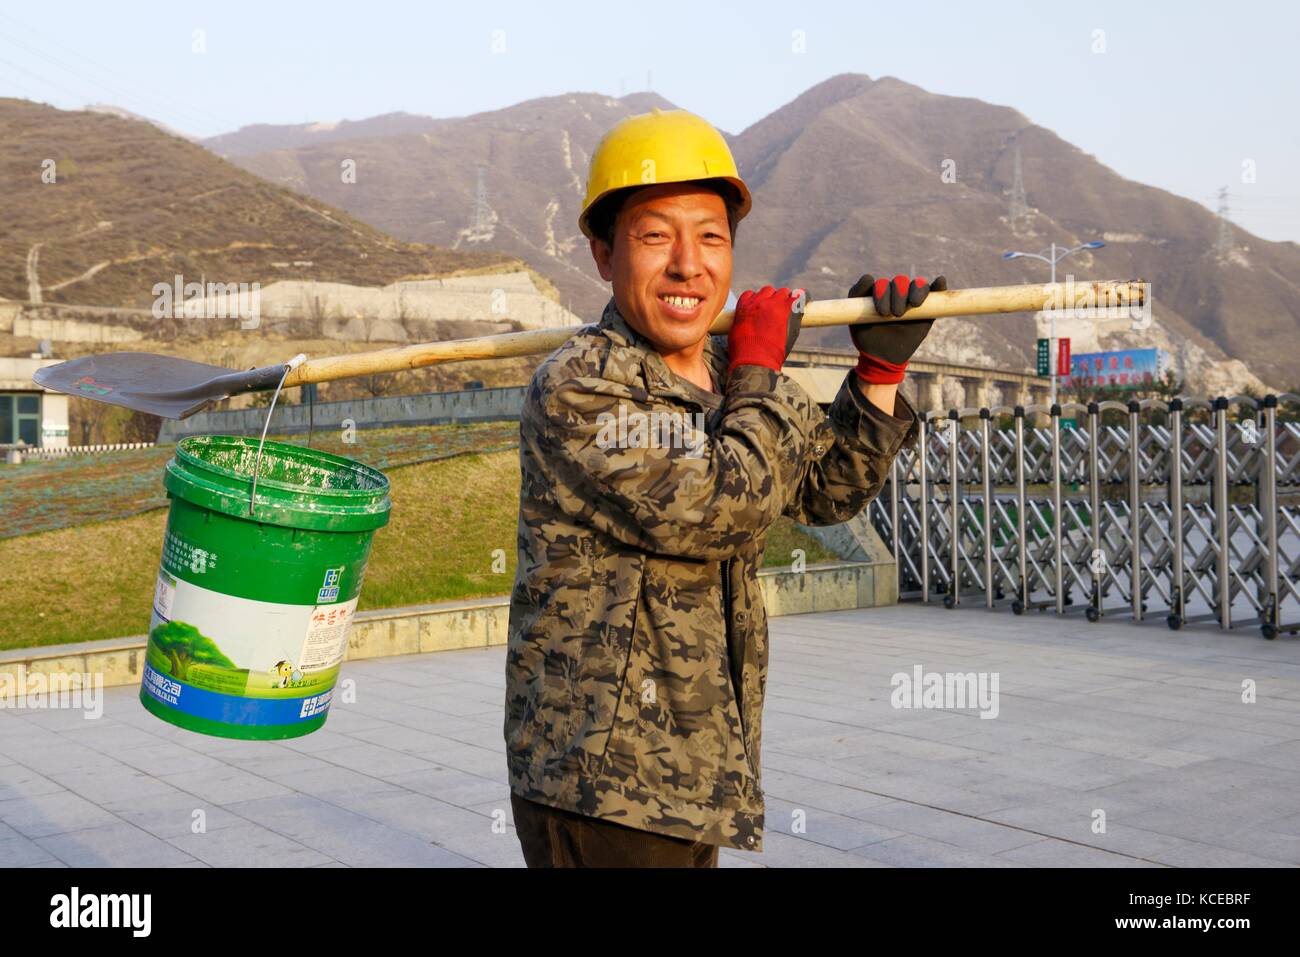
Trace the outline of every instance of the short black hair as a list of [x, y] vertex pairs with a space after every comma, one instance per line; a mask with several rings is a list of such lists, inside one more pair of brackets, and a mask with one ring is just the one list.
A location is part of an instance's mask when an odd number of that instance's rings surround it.
[[[595, 237], [605, 242], [613, 250], [614, 226], [618, 214], [627, 200], [635, 191], [647, 187], [639, 186], [620, 189], [605, 196], [594, 205], [588, 215], [588, 225]], [[731, 239], [734, 244], [742, 199], [737, 188], [726, 179], [714, 178], [697, 181], [698, 185], [718, 193], [724, 200]]]

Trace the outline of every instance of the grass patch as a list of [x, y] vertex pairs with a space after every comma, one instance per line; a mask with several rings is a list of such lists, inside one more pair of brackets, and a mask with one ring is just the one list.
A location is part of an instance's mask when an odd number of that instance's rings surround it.
[[[167, 446], [45, 461], [34, 460], [0, 469], [0, 539], [130, 516], [168, 505], [162, 482], [165, 463], [173, 456], [173, 446]], [[486, 450], [517, 445], [518, 422], [492, 422], [426, 427], [356, 430], [353, 442], [345, 442], [339, 429], [322, 430], [313, 435], [312, 447], [351, 458], [383, 470], [472, 450]], [[306, 437], [298, 435], [280, 439], [304, 446]]]
[[[519, 488], [518, 451], [510, 449], [498, 452], [455, 454], [450, 458], [391, 468], [393, 509], [390, 524], [377, 532], [359, 607], [379, 608], [509, 593], [516, 563], [517, 500]], [[0, 649], [139, 635], [147, 630], [167, 511], [158, 509], [124, 519], [96, 522], [0, 540], [0, 605], [13, 611], [0, 622]], [[794, 548], [803, 548], [809, 564], [836, 558], [784, 517], [771, 530], [765, 562], [770, 565], [789, 565]], [[347, 450], [352, 457], [362, 459], [386, 446], [374, 442]], [[500, 549], [506, 563], [503, 572], [493, 572], [494, 551]], [[428, 430], [403, 430], [422, 433], [428, 455]]]

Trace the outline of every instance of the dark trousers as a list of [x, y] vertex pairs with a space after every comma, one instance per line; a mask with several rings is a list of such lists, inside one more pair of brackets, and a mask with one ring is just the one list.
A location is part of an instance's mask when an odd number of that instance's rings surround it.
[[528, 868], [593, 867], [648, 867], [717, 868], [718, 846], [649, 832], [533, 802], [512, 793], [511, 800], [515, 826]]

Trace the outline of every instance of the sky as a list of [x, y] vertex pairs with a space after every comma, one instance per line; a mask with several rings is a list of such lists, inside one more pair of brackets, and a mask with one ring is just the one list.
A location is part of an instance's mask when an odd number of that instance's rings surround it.
[[1300, 4], [1272, 0], [1244, 3], [1168, 0], [1061, 2], [748, 2], [466, 3], [366, 1], [64, 2], [51, 6], [0, 0], [0, 95], [38, 100], [69, 110], [109, 102], [196, 136], [210, 136], [253, 123], [295, 123], [355, 119], [396, 111], [451, 117], [499, 108], [527, 99], [578, 91], [619, 95], [649, 88], [735, 134], [827, 77], [846, 72], [897, 77], [932, 92], [1011, 106], [1121, 174], [1217, 208], [1219, 188], [1226, 187], [1232, 221], [1266, 239], [1300, 242], [1300, 48]]

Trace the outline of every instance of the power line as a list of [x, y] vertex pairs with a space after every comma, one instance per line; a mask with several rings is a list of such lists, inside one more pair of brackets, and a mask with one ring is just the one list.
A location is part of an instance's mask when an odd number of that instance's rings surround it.
[[[149, 111], [186, 114], [186, 123], [200, 122], [204, 125], [212, 124], [228, 130], [242, 126], [228, 117], [217, 115], [183, 101], [146, 92], [136, 87], [120, 73], [93, 60], [80, 53], [75, 54], [77, 65], [71, 64], [50, 52], [34, 45], [33, 37], [39, 37], [46, 41], [45, 45], [61, 49], [55, 41], [5, 12], [0, 12], [0, 18], [23, 29], [30, 35], [27, 41], [14, 36], [12, 30], [6, 39], [93, 88], [98, 99], [106, 89], [112, 95], [152, 104], [143, 108]], [[61, 89], [75, 99], [86, 99], [84, 91], [76, 92], [59, 83], [47, 80], [28, 70], [29, 75], [38, 77], [43, 82]], [[103, 75], [98, 77], [83, 70], [88, 65]]]

